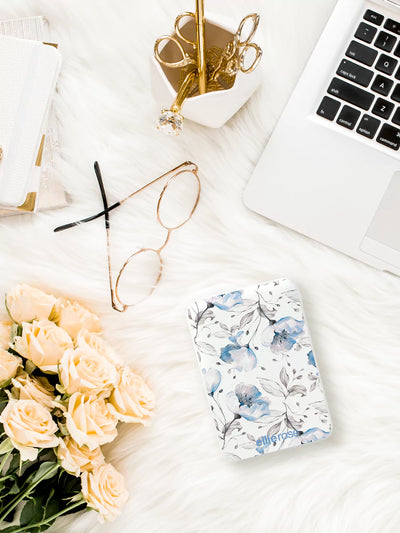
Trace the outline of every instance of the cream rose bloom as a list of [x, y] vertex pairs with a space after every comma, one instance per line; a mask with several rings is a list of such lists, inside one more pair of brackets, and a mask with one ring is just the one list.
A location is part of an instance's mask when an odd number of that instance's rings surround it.
[[76, 339], [80, 331], [84, 329], [90, 332], [101, 332], [101, 327], [100, 320], [96, 315], [85, 308], [77, 302], [72, 302], [63, 299], [59, 299], [55, 307], [55, 322], [61, 327], [66, 330], [72, 339]]
[[117, 420], [111, 412], [109, 406], [104, 399], [77, 392], [72, 395], [69, 399], [67, 412], [65, 414], [67, 430], [79, 446], [86, 446], [92, 451], [100, 445], [113, 441], [117, 435]]
[[65, 352], [60, 361], [59, 367], [60, 381], [68, 394], [72, 394], [76, 392], [88, 393], [88, 394], [105, 398], [109, 396], [116, 382], [117, 376], [116, 368], [108, 361], [94, 350], [87, 346], [74, 349], [70, 349]]
[[12, 390], [13, 396], [21, 400], [34, 400], [50, 410], [60, 405], [55, 401], [54, 388], [45, 377], [34, 377], [24, 372], [12, 380], [13, 389]]
[[59, 361], [66, 350], [73, 347], [73, 343], [66, 331], [47, 320], [41, 320], [22, 324], [23, 331], [21, 336], [14, 339], [14, 350], [27, 359], [31, 361], [43, 371], [46, 372], [57, 373]]
[[122, 360], [106, 342], [98, 335], [94, 333], [90, 332], [86, 330], [81, 330], [78, 335], [75, 341], [75, 346], [79, 348], [84, 347], [88, 347], [94, 350], [98, 353], [104, 357], [115, 366], [122, 366]]
[[147, 424], [155, 404], [154, 396], [152, 392], [146, 384], [142, 377], [138, 375], [126, 366], [118, 371], [118, 382], [109, 399], [110, 407], [114, 415], [120, 420], [124, 422], [139, 422], [145, 425]]
[[81, 477], [83, 495], [89, 507], [93, 508], [100, 513], [101, 519], [110, 520], [114, 518], [121, 510], [128, 498], [128, 494], [125, 487], [123, 476], [110, 464], [103, 464], [95, 469], [91, 472], [84, 472]]
[[55, 435], [59, 428], [53, 420], [49, 411], [39, 403], [33, 400], [10, 400], [0, 416], [0, 421], [4, 426], [4, 431], [10, 439], [14, 447], [19, 450], [23, 461], [28, 460], [32, 461], [36, 459], [39, 448], [52, 448], [58, 446], [60, 440]]
[[21, 366], [22, 362], [21, 358], [15, 356], [4, 349], [0, 348], [0, 387], [5, 386], [16, 374], [19, 367]]
[[63, 469], [69, 473], [77, 477], [84, 471], [91, 471], [104, 463], [104, 456], [99, 446], [92, 451], [85, 446], [81, 447], [70, 437], [68, 436], [61, 440], [57, 452], [57, 456]]
[[35, 320], [48, 319], [57, 300], [54, 296], [48, 294], [38, 289], [25, 284], [20, 284], [13, 288], [6, 296], [6, 305], [11, 318], [17, 323], [28, 322]]
[[11, 336], [12, 322], [4, 321], [0, 323], [0, 348], [4, 350], [8, 350], [11, 340]]

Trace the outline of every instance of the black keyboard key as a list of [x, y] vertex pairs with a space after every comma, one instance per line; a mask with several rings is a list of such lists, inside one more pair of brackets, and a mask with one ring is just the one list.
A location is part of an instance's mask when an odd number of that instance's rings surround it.
[[351, 104], [362, 108], [363, 109], [368, 110], [370, 107], [374, 99], [374, 95], [354, 85], [352, 85], [338, 78], [334, 78], [331, 83], [328, 89], [328, 93], [341, 99]]
[[379, 48], [388, 52], [392, 52], [391, 51], [396, 43], [397, 40], [396, 37], [383, 31], [381, 31], [378, 35], [377, 39], [375, 41], [374, 45], [378, 48]]
[[322, 117], [332, 121], [335, 117], [341, 105], [338, 101], [328, 97], [324, 97], [317, 111], [317, 114]]
[[385, 100], [381, 98], [378, 98], [374, 105], [372, 109], [372, 113], [382, 118], [387, 119], [389, 118], [394, 108], [394, 104]]
[[400, 42], [399, 42], [395, 49], [393, 53], [398, 57], [400, 57]]
[[337, 120], [338, 124], [345, 127], [349, 129], [354, 129], [361, 112], [349, 106], [344, 105], [341, 111]]
[[395, 75], [395, 77], [398, 81], [399, 79], [400, 81], [400, 66]]
[[377, 75], [371, 87], [372, 90], [384, 96], [388, 95], [392, 87], [394, 82], [392, 80], [381, 75]]
[[381, 123], [381, 121], [375, 118], [365, 114], [362, 118], [356, 131], [360, 134], [371, 139], [374, 137]]
[[361, 66], [348, 60], [343, 59], [341, 62], [336, 73], [337, 75], [352, 81], [367, 88], [373, 76], [373, 72], [372, 71]]
[[395, 59], [387, 55], [383, 54], [381, 54], [375, 66], [376, 69], [386, 74], [391, 75], [394, 71], [398, 63], [399, 62]]
[[361, 22], [355, 34], [356, 38], [368, 43], [372, 42], [377, 32], [377, 28], [368, 24], [364, 23], [366, 22]]
[[394, 114], [392, 118], [392, 122], [398, 125], [400, 125], [400, 107], [398, 107]]
[[394, 127], [388, 124], [384, 124], [381, 129], [377, 137], [377, 142], [397, 151], [400, 146], [400, 129]]
[[372, 66], [378, 54], [377, 51], [362, 44], [356, 41], [352, 41], [349, 46], [347, 50], [345, 55], [368, 66]]
[[400, 102], [400, 84], [397, 84], [391, 96], [391, 98], [397, 102]]
[[396, 34], [396, 35], [400, 35], [400, 23], [396, 21], [391, 19], [387, 19], [384, 25], [384, 28]]
[[384, 16], [376, 12], [369, 9], [365, 12], [364, 17], [364, 19], [379, 26], [381, 25], [384, 19]]

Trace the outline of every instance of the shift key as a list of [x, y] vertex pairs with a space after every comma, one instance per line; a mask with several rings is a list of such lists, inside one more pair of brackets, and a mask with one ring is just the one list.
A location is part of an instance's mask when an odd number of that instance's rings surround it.
[[349, 60], [343, 59], [340, 64], [337, 71], [337, 75], [341, 77], [345, 78], [358, 84], [362, 86], [367, 87], [372, 79], [374, 73], [370, 70], [363, 67]]
[[365, 110], [369, 109], [374, 99], [374, 95], [354, 85], [348, 83], [338, 78], [334, 78], [331, 83], [328, 89], [328, 93], [334, 96], [351, 104], [361, 108]]

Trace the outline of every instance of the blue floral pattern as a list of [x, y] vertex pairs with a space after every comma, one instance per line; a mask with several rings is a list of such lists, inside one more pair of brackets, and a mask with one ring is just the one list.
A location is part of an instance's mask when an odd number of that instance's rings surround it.
[[258, 421], [263, 417], [270, 414], [269, 404], [268, 403], [256, 386], [243, 383], [239, 383], [235, 388], [235, 391], [229, 392], [226, 396], [226, 405], [233, 413], [249, 421]]
[[202, 370], [203, 377], [206, 385], [207, 393], [212, 396], [215, 393], [219, 386], [221, 382], [221, 373], [217, 370], [212, 368], [207, 370], [204, 367]]
[[276, 353], [285, 352], [291, 350], [296, 343], [299, 336], [303, 334], [304, 320], [297, 320], [291, 317], [284, 317], [277, 321], [273, 326], [274, 332], [274, 336], [270, 346], [272, 352]]
[[224, 362], [230, 364], [234, 368], [239, 371], [248, 371], [252, 370], [256, 367], [257, 363], [257, 359], [255, 354], [248, 344], [243, 346], [239, 343], [236, 337], [228, 337], [231, 343], [222, 348], [220, 358]]
[[210, 303], [222, 310], [229, 310], [235, 307], [235, 306], [243, 303], [242, 295], [241, 291], [235, 291], [233, 292], [217, 296], [209, 299], [209, 303]]
[[243, 290], [219, 295], [195, 302], [188, 310], [189, 323], [207, 394], [222, 451], [233, 459], [243, 459], [325, 439], [331, 432], [331, 421], [298, 290], [288, 279], [280, 279]]
[[316, 364], [314, 356], [312, 349], [311, 351], [309, 351], [307, 355], [308, 361], [309, 364], [315, 367], [316, 367]]

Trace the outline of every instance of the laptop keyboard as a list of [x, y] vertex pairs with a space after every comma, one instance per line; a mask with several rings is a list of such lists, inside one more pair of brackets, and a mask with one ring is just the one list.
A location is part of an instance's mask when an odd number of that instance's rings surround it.
[[367, 9], [354, 34], [331, 82], [317, 110], [318, 115], [358, 134], [396, 151], [400, 150], [400, 22], [385, 17], [380, 13]]

